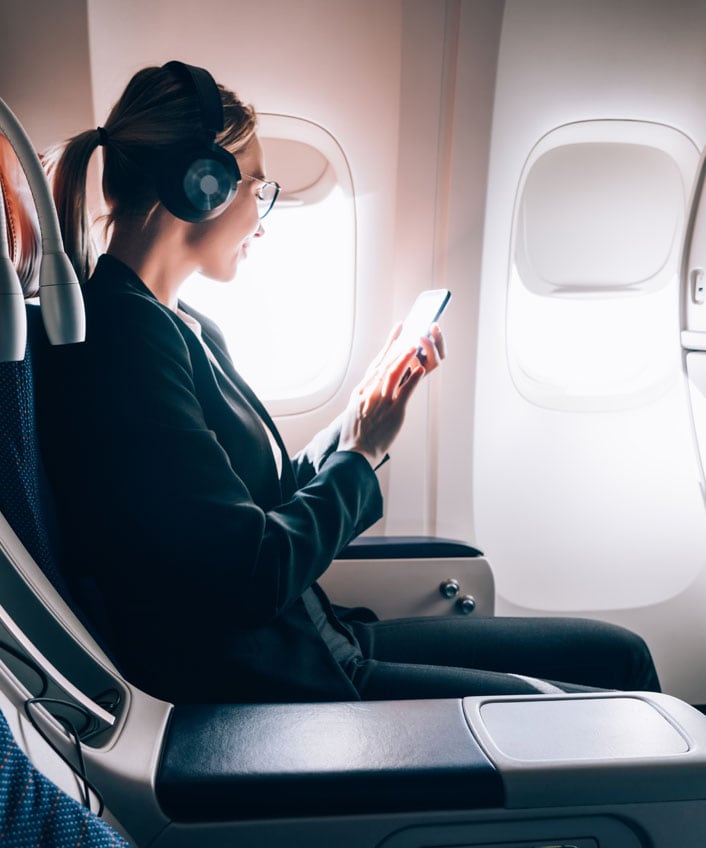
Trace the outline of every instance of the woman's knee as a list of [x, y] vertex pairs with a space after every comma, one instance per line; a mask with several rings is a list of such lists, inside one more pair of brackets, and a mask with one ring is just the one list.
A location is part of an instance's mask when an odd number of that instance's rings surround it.
[[[602, 621], [581, 619], [583, 626], [583, 637], [587, 639], [585, 649], [593, 654], [594, 659], [604, 665], [604, 672], [608, 681], [614, 676], [613, 688], [652, 691], [660, 691], [660, 684], [649, 647], [643, 637], [631, 630], [622, 626]], [[578, 620], [573, 620], [575, 627]]]

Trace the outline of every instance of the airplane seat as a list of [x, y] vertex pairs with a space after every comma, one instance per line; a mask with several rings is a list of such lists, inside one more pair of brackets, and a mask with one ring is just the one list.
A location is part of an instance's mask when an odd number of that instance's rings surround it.
[[[82, 767], [70, 764], [43, 731], [36, 731], [47, 744], [44, 748], [16, 716], [13, 722], [15, 733], [7, 720], [14, 705], [3, 688], [0, 717], [0, 834], [12, 844], [65, 847], [85, 840], [95, 846], [128, 846], [121, 835], [91, 810], [91, 796], [98, 798]], [[24, 358], [0, 361], [0, 512], [51, 586], [85, 625], [87, 621], [74, 601], [57, 561], [55, 529], [48, 483], [42, 469], [35, 415], [31, 343], [26, 343]], [[24, 171], [9, 140], [0, 133], [0, 260], [14, 267], [23, 297], [31, 298], [38, 293], [40, 245], [39, 222]], [[4, 613], [0, 625], [0, 653], [6, 666], [29, 686], [20, 696], [28, 722], [36, 727], [34, 709], [50, 695], [55, 707], [68, 705], [55, 696], [65, 694], [51, 687], [43, 669], [22, 648], [22, 635], [14, 631]], [[26, 304], [29, 337], [36, 335], [40, 319], [39, 306]], [[6, 578], [0, 581], [2, 606], [11, 605]], [[4, 275], [2, 295], [16, 296]], [[33, 753], [44, 769], [37, 768], [23, 748]], [[0, 543], [4, 554], [9, 541], [3, 533]], [[2, 329], [13, 331], [4, 320]], [[75, 716], [67, 719], [73, 729]], [[10, 321], [18, 316], [10, 309]], [[35, 682], [40, 690], [31, 691]], [[62, 728], [70, 728], [62, 719]]]
[[[77, 587], [79, 595], [72, 594], [58, 561], [58, 532], [49, 485], [43, 469], [36, 422], [33, 365], [40, 344], [48, 344], [39, 305], [26, 302], [27, 342], [22, 360], [0, 362], [0, 475], [5, 484], [0, 489], [0, 512], [8, 521], [38, 566], [74, 613], [106, 652], [107, 617], [101, 608], [99, 596], [89, 581]], [[39, 292], [40, 252], [40, 227], [30, 188], [15, 151], [5, 136], [0, 135], [0, 185], [3, 207], [7, 255], [14, 266], [25, 299], [35, 298]]]
[[[68, 589], [55, 560], [46, 519], [46, 494], [43, 477], [40, 473], [40, 458], [34, 413], [34, 398], [30, 349], [26, 348], [25, 359], [0, 363], [0, 473], [5, 483], [0, 490], [0, 511], [8, 518], [29, 551], [62, 596], [68, 597]], [[36, 295], [39, 270], [39, 231], [37, 219], [23, 172], [8, 140], [0, 134], [0, 184], [3, 206], [7, 254], [15, 268], [25, 299]]]

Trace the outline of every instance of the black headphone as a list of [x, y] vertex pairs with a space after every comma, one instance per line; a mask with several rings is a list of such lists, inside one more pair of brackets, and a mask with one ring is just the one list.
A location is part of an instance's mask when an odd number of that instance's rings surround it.
[[208, 220], [220, 215], [234, 198], [241, 175], [235, 156], [215, 143], [215, 135], [224, 129], [223, 107], [218, 86], [208, 70], [171, 60], [162, 68], [171, 71], [194, 88], [201, 114], [202, 133], [192, 141], [160, 153], [154, 163], [157, 192], [162, 203], [175, 217], [194, 223]]

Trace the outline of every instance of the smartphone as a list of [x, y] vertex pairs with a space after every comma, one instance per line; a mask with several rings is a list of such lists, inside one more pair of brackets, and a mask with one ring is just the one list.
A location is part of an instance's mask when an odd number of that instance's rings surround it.
[[[419, 341], [420, 337], [429, 335], [431, 325], [439, 320], [451, 298], [451, 292], [446, 289], [425, 290], [419, 294], [409, 312], [404, 320], [402, 329], [399, 336], [395, 341], [394, 346], [400, 349], [407, 348]], [[421, 346], [418, 350], [418, 356], [421, 352]]]

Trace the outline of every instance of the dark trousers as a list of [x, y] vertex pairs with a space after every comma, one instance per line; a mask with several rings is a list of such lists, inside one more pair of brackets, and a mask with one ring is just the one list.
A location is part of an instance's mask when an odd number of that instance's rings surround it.
[[533, 694], [551, 691], [553, 685], [566, 692], [606, 689], [660, 691], [658, 678], [648, 647], [639, 636], [621, 627], [588, 619], [491, 617], [487, 618], [434, 617], [350, 623], [360, 644], [364, 658], [351, 669], [352, 680], [364, 700], [405, 699], [503, 694]]

